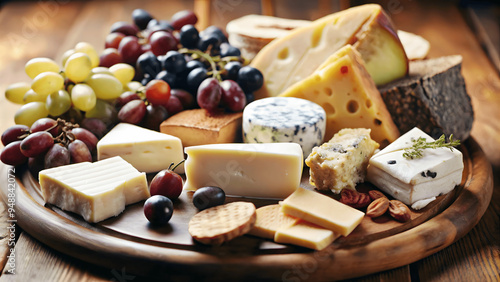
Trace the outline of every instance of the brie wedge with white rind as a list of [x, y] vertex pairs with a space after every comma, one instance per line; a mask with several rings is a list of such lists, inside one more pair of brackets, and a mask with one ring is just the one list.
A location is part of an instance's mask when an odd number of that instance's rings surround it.
[[[404, 149], [413, 145], [412, 141], [422, 137], [428, 141], [434, 141], [434, 139], [419, 129], [414, 128], [399, 138], [394, 142], [376, 154], [370, 159], [367, 174], [367, 180], [372, 183], [380, 189], [406, 204], [411, 205], [419, 201], [430, 199], [449, 192], [457, 185], [461, 183], [463, 168], [463, 157], [461, 152], [457, 149], [450, 150], [449, 148], [423, 149], [423, 158], [407, 159], [403, 157]], [[422, 208], [431, 201], [425, 201], [420, 203], [415, 207]]]

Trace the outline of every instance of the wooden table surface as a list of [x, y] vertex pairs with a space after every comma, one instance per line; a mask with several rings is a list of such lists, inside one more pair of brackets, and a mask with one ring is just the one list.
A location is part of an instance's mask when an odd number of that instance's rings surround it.
[[[356, 279], [354, 281], [499, 281], [500, 277], [500, 168], [500, 82], [499, 73], [479, 42], [478, 31], [469, 24], [469, 10], [453, 1], [435, 1], [387, 0], [383, 5], [399, 29], [419, 34], [431, 42], [430, 57], [458, 54], [463, 56], [463, 71], [468, 91], [471, 96], [475, 114], [472, 136], [478, 141], [494, 168], [494, 190], [491, 202], [480, 222], [465, 236], [450, 246], [435, 254], [406, 266]], [[119, 20], [131, 21], [130, 12], [136, 8], [144, 8], [160, 19], [169, 19], [174, 12], [184, 9], [197, 9], [205, 25], [210, 23], [223, 27], [229, 21], [248, 13], [273, 13], [277, 16], [295, 18], [314, 19], [358, 1], [246, 1], [232, 0], [198, 1], [196, 8], [191, 1], [53, 1], [26, 1], [5, 3], [0, 9], [0, 93], [10, 84], [19, 81], [29, 81], [24, 71], [24, 64], [30, 59], [36, 57], [49, 57], [60, 61], [61, 55], [80, 41], [87, 41], [101, 51], [105, 37], [112, 23]], [[39, 242], [16, 226], [17, 241], [15, 247], [16, 264], [15, 275], [9, 274], [5, 266], [0, 281], [138, 281], [142, 278], [127, 273], [125, 269], [107, 269], [83, 262], [53, 250]], [[0, 269], [8, 263], [9, 248], [5, 206], [0, 205], [2, 217], [0, 221]], [[0, 132], [14, 124], [13, 117], [19, 106], [8, 102], [1, 94]]]

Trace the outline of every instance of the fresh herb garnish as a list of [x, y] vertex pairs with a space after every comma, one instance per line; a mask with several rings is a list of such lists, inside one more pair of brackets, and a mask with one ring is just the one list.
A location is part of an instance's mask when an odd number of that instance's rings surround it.
[[414, 159], [423, 157], [422, 150], [429, 148], [435, 149], [444, 147], [445, 148], [450, 148], [451, 151], [453, 151], [453, 148], [460, 145], [460, 140], [453, 140], [453, 134], [450, 135], [448, 144], [446, 140], [444, 133], [440, 138], [436, 140], [431, 142], [427, 142], [425, 138], [421, 137], [412, 140], [413, 143], [412, 146], [404, 149], [403, 157], [407, 159]]

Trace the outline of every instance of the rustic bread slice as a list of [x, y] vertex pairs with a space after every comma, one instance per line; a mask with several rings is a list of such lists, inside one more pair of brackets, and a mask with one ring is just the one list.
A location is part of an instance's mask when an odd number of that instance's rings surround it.
[[418, 61], [410, 61], [409, 75], [379, 88], [382, 97], [394, 121], [402, 134], [415, 127], [419, 128], [433, 137], [438, 138], [441, 134], [452, 135], [462, 141], [469, 137], [474, 117], [470, 98], [466, 90], [464, 78], [461, 74], [462, 57], [457, 55]]

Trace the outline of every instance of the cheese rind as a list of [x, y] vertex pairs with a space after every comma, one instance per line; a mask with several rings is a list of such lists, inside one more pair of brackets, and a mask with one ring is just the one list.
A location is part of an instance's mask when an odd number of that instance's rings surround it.
[[275, 234], [274, 241], [278, 243], [283, 243], [292, 244], [317, 250], [322, 250], [328, 246], [336, 239], [341, 235], [336, 233], [335, 233], [330, 230], [321, 227], [311, 223], [301, 220], [299, 220], [294, 224], [288, 227], [282, 228], [277, 230]]
[[283, 199], [292, 193], [300, 185], [303, 166], [303, 154], [300, 145], [295, 143], [264, 143], [258, 144], [230, 143], [226, 144], [214, 144], [186, 147], [185, 151], [188, 156], [185, 163], [186, 175], [185, 190], [194, 190], [206, 186], [217, 186], [223, 189], [227, 195]]
[[304, 220], [331, 230], [344, 236], [348, 236], [361, 222], [365, 213], [341, 203], [329, 197], [313, 191], [302, 188], [299, 188], [292, 194], [283, 201], [281, 203], [281, 211], [288, 215], [300, 218]]
[[[97, 145], [98, 156], [98, 160], [101, 160], [116, 156], [119, 156], [134, 166], [137, 170], [148, 173], [160, 171], [169, 167], [172, 163], [177, 164], [184, 159], [182, 143], [180, 139], [174, 136], [143, 128], [135, 125], [125, 123], [121, 123], [117, 125], [100, 140]], [[179, 165], [175, 171], [178, 173], [184, 173], [184, 165]]]
[[150, 196], [145, 173], [141, 173], [128, 163], [119, 157], [114, 157], [94, 163], [85, 162], [42, 170], [39, 174], [39, 180], [43, 198], [45, 202], [55, 205], [64, 210], [76, 213], [80, 215], [87, 221], [92, 223], [101, 221], [113, 216], [116, 216], [124, 210], [126, 205], [132, 204], [147, 198]]
[[[408, 205], [412, 205], [419, 201], [435, 197], [450, 192], [455, 186], [460, 184], [462, 179], [463, 165], [463, 157], [461, 152], [456, 149], [450, 150], [449, 148], [423, 149], [423, 158], [411, 159], [407, 159], [403, 157], [404, 149], [412, 146], [412, 140], [422, 137], [429, 141], [434, 141], [434, 139], [419, 129], [414, 128], [402, 136], [392, 144], [376, 154], [370, 159], [368, 168], [367, 179], [380, 189]], [[422, 204], [417, 207], [423, 208]]]

